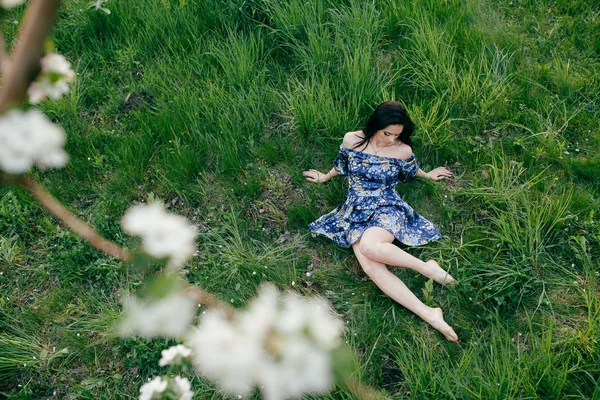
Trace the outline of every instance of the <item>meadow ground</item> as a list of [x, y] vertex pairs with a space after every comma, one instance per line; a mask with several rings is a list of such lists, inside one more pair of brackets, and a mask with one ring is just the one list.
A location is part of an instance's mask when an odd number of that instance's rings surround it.
[[[65, 1], [52, 37], [58, 52], [66, 55], [79, 75], [68, 97], [42, 104], [43, 110], [67, 131], [70, 161], [65, 169], [35, 173], [50, 191], [108, 238], [130, 247], [136, 244], [120, 229], [120, 217], [133, 203], [159, 198], [199, 226], [198, 253], [187, 266], [189, 281], [207, 288], [238, 308], [244, 306], [264, 280], [303, 293], [317, 293], [328, 299], [346, 323], [345, 341], [355, 352], [361, 380], [394, 398], [441, 399], [600, 399], [600, 303], [598, 261], [600, 257], [600, 6], [586, 0], [398, 0], [287, 0], [180, 0], [108, 1], [110, 15], [87, 8], [88, 0]], [[146, 378], [165, 372], [156, 362], [170, 341], [118, 338], [114, 329], [123, 289], [136, 290], [143, 282], [135, 270], [95, 250], [61, 226], [21, 189], [3, 185], [0, 189], [0, 397], [11, 399], [134, 399]], [[408, 250], [416, 256], [436, 259], [460, 282], [453, 290], [431, 285], [408, 269], [394, 272], [429, 305], [441, 306], [461, 340], [455, 345], [378, 290], [360, 269], [351, 252], [321, 238], [310, 238], [306, 225], [343, 200], [346, 184], [341, 178], [325, 185], [308, 184], [300, 173], [306, 168], [329, 169], [344, 132], [359, 128], [376, 104], [389, 99], [402, 99], [417, 124], [414, 151], [425, 170], [445, 164], [456, 174], [452, 180], [437, 182], [419, 180], [397, 187], [407, 202], [439, 227], [445, 238], [433, 244]], [[197, 399], [223, 398], [213, 385], [194, 377]], [[1, 21], [10, 47], [15, 37], [19, 8]], [[340, 385], [324, 399], [354, 398]]]

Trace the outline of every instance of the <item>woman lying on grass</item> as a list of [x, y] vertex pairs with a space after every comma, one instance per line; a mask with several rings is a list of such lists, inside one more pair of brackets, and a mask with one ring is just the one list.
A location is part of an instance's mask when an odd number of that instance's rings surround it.
[[338, 175], [348, 176], [349, 188], [345, 201], [335, 209], [309, 225], [309, 229], [315, 234], [325, 235], [342, 247], [351, 247], [364, 271], [384, 293], [416, 314], [443, 334], [448, 340], [456, 342], [459, 338], [452, 328], [445, 322], [441, 308], [431, 308], [421, 302], [399, 278], [388, 270], [386, 265], [410, 268], [442, 285], [454, 283], [454, 278], [441, 268], [435, 260], [422, 261], [402, 250], [392, 243], [395, 239], [409, 246], [418, 246], [440, 238], [441, 234], [435, 226], [412, 209], [395, 190], [398, 181], [407, 182], [416, 176], [437, 181], [452, 176], [452, 172], [442, 166], [427, 173], [420, 169], [410, 146], [410, 139], [415, 127], [401, 103], [390, 101], [378, 106], [369, 119], [365, 129], [346, 133], [333, 167], [328, 173], [324, 174], [313, 169], [302, 172], [309, 182], [323, 183]]

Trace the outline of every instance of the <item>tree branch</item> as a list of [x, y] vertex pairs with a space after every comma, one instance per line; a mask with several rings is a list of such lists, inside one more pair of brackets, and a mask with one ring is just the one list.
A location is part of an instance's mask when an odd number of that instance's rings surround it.
[[27, 91], [31, 82], [35, 79], [40, 70], [40, 60], [44, 53], [44, 46], [57, 14], [60, 4], [60, 0], [30, 0], [22, 25], [22, 29], [10, 63], [5, 59], [3, 65], [4, 70], [0, 95], [0, 113], [4, 112], [10, 104], [20, 104], [25, 100]]
[[0, 34], [0, 74], [4, 73], [5, 69], [7, 69], [8, 59], [7, 55], [6, 54], [6, 47], [4, 37], [4, 36], [1, 31]]
[[186, 293], [189, 297], [193, 299], [198, 303], [206, 306], [224, 311], [228, 318], [232, 320], [236, 312], [235, 308], [224, 302], [214, 295], [195, 286], [190, 286], [192, 287], [187, 288]]
[[107, 254], [117, 258], [123, 261], [127, 261], [131, 259], [130, 253], [125, 249], [101, 236], [90, 226], [70, 211], [42, 187], [34, 178], [27, 176], [13, 176], [0, 174], [0, 182], [20, 185], [30, 191], [37, 200], [69, 228], [82, 238], [86, 240], [95, 248]]
[[390, 397], [384, 395], [380, 392], [369, 386], [363, 384], [354, 377], [348, 377], [344, 382], [350, 391], [356, 395], [359, 399], [364, 400], [391, 400]]

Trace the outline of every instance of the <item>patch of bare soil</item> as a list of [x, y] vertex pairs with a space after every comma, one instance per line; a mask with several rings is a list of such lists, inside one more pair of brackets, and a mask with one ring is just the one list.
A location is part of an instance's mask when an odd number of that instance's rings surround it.
[[133, 110], [138, 110], [146, 108], [154, 110], [154, 103], [155, 105], [154, 97], [152, 94], [144, 90], [137, 93], [128, 93], [124, 101], [120, 106], [118, 112], [121, 114], [126, 114]]
[[405, 378], [396, 362], [390, 358], [386, 357], [382, 364], [382, 378], [381, 387], [391, 392], [395, 392], [402, 384]]
[[287, 225], [287, 211], [291, 204], [298, 201], [309, 201], [303, 190], [293, 186], [291, 178], [287, 173], [271, 168], [267, 170], [267, 178], [261, 183], [262, 189], [261, 195], [248, 206], [246, 210], [247, 215], [256, 221], [261, 220], [265, 222], [271, 227], [278, 231], [284, 231]]

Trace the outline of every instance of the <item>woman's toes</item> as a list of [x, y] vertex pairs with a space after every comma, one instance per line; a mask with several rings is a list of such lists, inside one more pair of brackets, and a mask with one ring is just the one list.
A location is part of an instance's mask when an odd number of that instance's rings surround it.
[[458, 336], [452, 328], [453, 327], [448, 326], [448, 330], [443, 333], [447, 340], [454, 342], [457, 342], [458, 340]]

